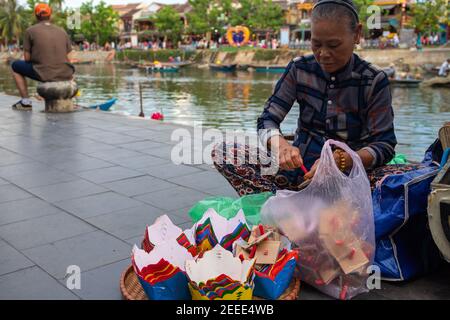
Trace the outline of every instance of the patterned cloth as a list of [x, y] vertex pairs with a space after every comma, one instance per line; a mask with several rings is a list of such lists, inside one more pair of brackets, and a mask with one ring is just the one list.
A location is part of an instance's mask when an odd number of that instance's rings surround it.
[[[247, 145], [243, 146], [236, 144], [232, 145], [225, 143], [214, 146], [212, 153], [213, 162], [216, 168], [228, 181], [237, 192], [241, 196], [269, 191], [274, 193], [278, 190], [286, 190], [299, 191], [301, 183], [304, 182], [303, 176], [303, 172], [299, 169], [291, 171], [281, 170], [275, 175], [261, 175], [262, 163], [267, 163], [266, 155], [257, 153], [257, 149]], [[372, 190], [376, 187], [376, 184], [382, 181], [385, 176], [395, 174], [399, 174], [419, 169], [425, 165], [421, 164], [415, 164], [413, 165], [390, 165], [377, 168], [368, 172], [368, 175]], [[239, 162], [241, 156], [244, 161]]]
[[306, 167], [309, 169], [319, 157], [324, 143], [328, 138], [344, 142], [356, 151], [364, 148], [374, 156], [372, 168], [378, 167], [386, 164], [393, 158], [395, 147], [397, 143], [394, 131], [392, 101], [388, 78], [384, 72], [354, 54], [347, 65], [341, 70], [333, 74], [329, 74], [323, 71], [312, 54], [294, 59], [287, 67], [285, 72], [276, 85], [273, 95], [268, 99], [263, 112], [258, 119], [258, 128], [263, 145], [267, 146], [267, 140], [274, 135], [281, 134], [279, 130], [281, 123], [296, 101], [300, 104], [300, 115], [293, 145], [299, 147]]

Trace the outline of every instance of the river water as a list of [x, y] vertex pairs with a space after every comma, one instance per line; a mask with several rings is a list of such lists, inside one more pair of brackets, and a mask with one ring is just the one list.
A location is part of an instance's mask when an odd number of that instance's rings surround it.
[[[139, 81], [142, 86], [144, 114], [149, 118], [153, 112], [163, 112], [166, 122], [191, 125], [196, 121], [201, 121], [206, 126], [224, 129], [241, 129], [255, 132], [257, 118], [261, 112], [265, 101], [269, 97], [280, 74], [272, 73], [254, 73], [243, 71], [232, 73], [213, 72], [207, 69], [186, 68], [177, 73], [169, 74], [152, 73], [148, 74], [143, 70], [133, 69], [118, 65], [109, 64], [77, 65], [77, 81], [82, 91], [77, 103], [84, 106], [103, 102], [114, 97], [119, 99], [111, 112], [137, 116], [140, 112]], [[394, 88], [392, 90], [396, 132], [398, 141], [397, 152], [406, 154], [408, 159], [418, 161], [422, 159], [424, 151], [437, 137], [438, 131], [444, 121], [450, 121], [450, 89]], [[13, 81], [5, 64], [0, 69], [0, 92], [17, 94]], [[299, 109], [294, 106], [282, 125], [283, 132], [289, 133], [295, 130]], [[30, 83], [32, 93], [36, 83]]]

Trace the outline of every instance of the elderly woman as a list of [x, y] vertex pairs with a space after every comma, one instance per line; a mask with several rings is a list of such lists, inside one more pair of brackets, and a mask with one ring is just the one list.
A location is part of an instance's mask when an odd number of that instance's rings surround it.
[[[305, 179], [311, 179], [315, 173], [324, 142], [329, 139], [343, 141], [358, 153], [367, 171], [386, 165], [394, 156], [394, 149], [397, 143], [394, 131], [392, 101], [388, 78], [382, 70], [362, 59], [353, 52], [361, 37], [362, 26], [359, 21], [358, 15], [352, 0], [321, 0], [316, 3], [312, 11], [311, 38], [313, 54], [299, 57], [290, 62], [267, 102], [257, 123], [261, 142], [278, 157], [280, 169], [276, 175], [261, 175], [261, 163], [231, 163], [230, 159], [239, 155], [251, 158], [257, 154], [251, 147], [235, 145], [233, 149], [226, 144], [213, 151], [212, 155], [215, 166], [241, 195], [281, 189], [299, 190]], [[300, 114], [293, 144], [289, 143], [280, 132], [280, 125], [296, 101], [300, 105]], [[345, 172], [352, 168], [352, 159], [344, 151], [337, 149], [334, 154], [338, 167]], [[304, 166], [309, 172], [305, 175], [301, 167]]]

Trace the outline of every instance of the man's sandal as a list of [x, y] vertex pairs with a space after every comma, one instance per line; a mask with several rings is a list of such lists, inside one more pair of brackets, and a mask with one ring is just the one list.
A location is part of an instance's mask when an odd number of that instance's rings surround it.
[[31, 111], [32, 109], [32, 105], [26, 105], [21, 102], [23, 101], [20, 101], [18, 102], [13, 105], [12, 104], [12, 109], [14, 110], [27, 111]]

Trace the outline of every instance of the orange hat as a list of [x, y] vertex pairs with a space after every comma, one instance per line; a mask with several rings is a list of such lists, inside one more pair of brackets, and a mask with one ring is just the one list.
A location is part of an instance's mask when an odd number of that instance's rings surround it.
[[52, 10], [50, 6], [48, 4], [44, 3], [39, 3], [35, 6], [35, 10], [34, 11], [36, 16], [47, 17], [51, 16], [52, 12]]

